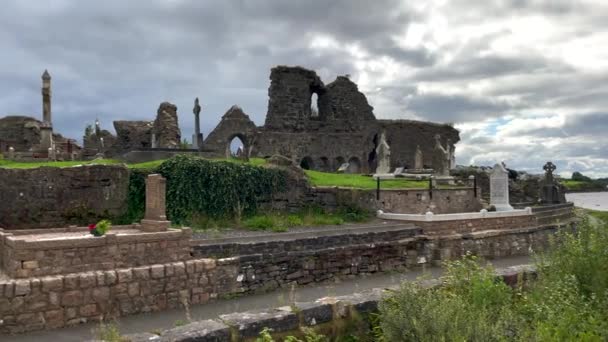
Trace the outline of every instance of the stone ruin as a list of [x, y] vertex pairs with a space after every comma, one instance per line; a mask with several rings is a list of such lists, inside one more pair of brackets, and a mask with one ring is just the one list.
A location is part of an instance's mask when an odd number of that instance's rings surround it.
[[30, 116], [14, 115], [0, 118], [0, 153], [12, 158], [21, 160], [52, 159], [69, 160], [79, 158], [81, 151], [81, 147], [77, 145], [75, 140], [66, 138], [59, 134], [53, 131], [51, 104], [51, 77], [46, 69], [42, 76], [42, 85], [41, 89], [42, 97], [42, 121]]
[[[161, 102], [154, 121], [114, 121], [115, 135], [101, 128], [97, 121], [94, 130], [89, 127], [85, 132], [83, 158], [87, 159], [100, 156], [125, 159], [128, 154], [134, 151], [140, 153], [140, 158], [158, 159], [160, 150], [164, 153], [161, 157], [168, 158], [174, 149], [207, 157], [231, 157], [230, 146], [232, 140], [237, 136], [243, 143], [239, 156], [243, 158], [281, 155], [293, 160], [303, 168], [329, 172], [374, 173], [380, 164], [383, 171], [392, 172], [396, 169], [419, 170], [434, 168], [437, 174], [447, 175], [453, 166], [455, 145], [459, 140], [459, 132], [450, 125], [408, 120], [377, 120], [365, 96], [347, 76], [338, 76], [333, 82], [325, 84], [315, 72], [301, 67], [278, 66], [271, 69], [267, 115], [263, 126], [257, 126], [239, 106], [233, 106], [226, 112], [217, 126], [203, 141], [197, 124], [193, 136], [196, 141], [191, 148], [181, 149], [181, 134], [178, 124], [177, 106], [168, 102]], [[0, 120], [0, 150], [7, 155], [10, 146], [17, 151], [40, 148], [46, 154], [45, 134], [52, 126], [50, 112], [50, 77], [46, 72], [43, 76], [43, 106], [44, 118], [42, 122], [29, 118], [6, 117]], [[382, 143], [390, 147], [390, 154], [380, 163], [377, 151]], [[196, 102], [193, 111], [196, 120], [202, 107]], [[56, 147], [60, 137], [53, 135]]]

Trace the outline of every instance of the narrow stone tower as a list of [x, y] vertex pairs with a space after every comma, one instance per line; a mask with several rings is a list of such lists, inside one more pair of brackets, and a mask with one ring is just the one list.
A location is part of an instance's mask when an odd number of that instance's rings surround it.
[[51, 104], [51, 77], [47, 70], [45, 70], [42, 76], [42, 87], [43, 121], [40, 129], [41, 137], [41, 148], [45, 151], [50, 148], [54, 148], [53, 143], [52, 125]]
[[46, 69], [42, 75], [42, 89], [43, 111], [43, 121], [45, 124], [52, 125], [51, 106], [51, 76]]

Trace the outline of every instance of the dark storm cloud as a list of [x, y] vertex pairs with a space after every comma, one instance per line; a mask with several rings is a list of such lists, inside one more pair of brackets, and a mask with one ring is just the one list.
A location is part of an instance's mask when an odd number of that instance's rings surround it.
[[[408, 45], [395, 39], [408, 32], [412, 23], [425, 23], [431, 11], [420, 10], [418, 4], [396, 0], [374, 1], [363, 0], [307, 1], [255, 0], [215, 1], [151, 0], [57, 1], [49, 2], [15, 0], [3, 2], [0, 18], [0, 41], [2, 45], [0, 68], [0, 114], [25, 114], [40, 117], [40, 74], [47, 67], [53, 76], [53, 108], [55, 129], [67, 136], [79, 138], [85, 125], [99, 118], [106, 129], [114, 119], [153, 119], [160, 101], [171, 101], [177, 105], [183, 137], [189, 138], [192, 131], [192, 99], [198, 96], [203, 104], [202, 123], [204, 132], [208, 133], [232, 104], [240, 105], [258, 125], [263, 123], [268, 101], [269, 70], [276, 65], [299, 65], [316, 70], [326, 84], [339, 75], [350, 74], [353, 81], [364, 75], [368, 84], [360, 84], [379, 118], [415, 118], [434, 121], [462, 123], [478, 122], [541, 107], [544, 112], [566, 108], [588, 115], [569, 117], [564, 127], [525, 133], [534, 138], [585, 136], [601, 139], [606, 131], [602, 116], [608, 105], [608, 81], [602, 73], [582, 72], [554, 56], [545, 55], [541, 48], [500, 54], [491, 49], [495, 41], [511, 36], [514, 26], [477, 32], [466, 39], [454, 39], [434, 49], [432, 35], [424, 33], [421, 44]], [[532, 14], [558, 22], [563, 34], [552, 38], [546, 44], [595, 35], [608, 27], [601, 7], [563, 0], [549, 1], [518, 0], [496, 1], [454, 0], [441, 8], [451, 25], [480, 25]], [[463, 153], [464, 158], [472, 158], [494, 150], [498, 153], [511, 153], [488, 137], [478, 136], [461, 143], [475, 146]], [[453, 90], [482, 79], [490, 85], [482, 94], [442, 92], [443, 85]], [[573, 143], [566, 154], [590, 157], [603, 155], [588, 142]], [[312, 48], [311, 41], [317, 36], [328, 37], [343, 48]], [[344, 50], [345, 46], [358, 48], [365, 57], [356, 57]], [[422, 83], [432, 84], [436, 92], [420, 91]], [[537, 149], [543, 153], [556, 154], [552, 149]], [[389, 64], [369, 65], [387, 59]]]

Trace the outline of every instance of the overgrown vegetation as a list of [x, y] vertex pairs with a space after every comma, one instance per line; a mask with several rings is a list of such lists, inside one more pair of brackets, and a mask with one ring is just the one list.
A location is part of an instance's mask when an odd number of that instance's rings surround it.
[[530, 284], [528, 288], [520, 287], [512, 289], [496, 279], [491, 268], [480, 266], [475, 257], [468, 257], [463, 260], [447, 264], [445, 285], [427, 290], [418, 284], [404, 283], [400, 290], [388, 296], [380, 305], [380, 326], [385, 341], [409, 340], [416, 341], [604, 341], [608, 339], [608, 252], [608, 223], [594, 224], [583, 222], [576, 232], [561, 232], [556, 235], [549, 252], [538, 257], [538, 279]]
[[260, 230], [278, 232], [285, 232], [291, 228], [304, 226], [308, 227], [332, 225], [340, 225], [349, 222], [363, 222], [367, 221], [371, 218], [371, 214], [367, 211], [356, 208], [345, 207], [333, 213], [328, 212], [316, 207], [302, 210], [296, 213], [284, 213], [280, 212], [260, 213], [246, 217], [239, 221], [236, 217], [231, 218], [221, 217], [223, 218], [214, 219], [204, 215], [197, 215], [193, 217], [188, 225], [195, 230], [221, 230], [225, 228], [242, 228], [252, 230]]
[[273, 194], [286, 189], [286, 175], [283, 170], [257, 167], [246, 164], [227, 162], [214, 162], [200, 158], [180, 155], [162, 163], [156, 170], [167, 179], [167, 214], [173, 223], [187, 223], [194, 215], [203, 214], [212, 218], [231, 217], [240, 217], [255, 214], [259, 201], [270, 200]]

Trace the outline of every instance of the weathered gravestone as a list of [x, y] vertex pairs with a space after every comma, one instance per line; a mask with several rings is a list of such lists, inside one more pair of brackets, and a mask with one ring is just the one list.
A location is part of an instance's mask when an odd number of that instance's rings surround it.
[[398, 167], [398, 169], [397, 167], [393, 173], [395, 176], [400, 175], [404, 172], [404, 167]]
[[508, 172], [501, 163], [497, 163], [490, 174], [490, 205], [495, 207], [497, 211], [506, 211], [513, 210], [513, 208], [509, 203], [509, 193], [508, 176]]
[[152, 174], [147, 176], [146, 183], [146, 201], [145, 216], [141, 223], [141, 230], [146, 232], [165, 231], [170, 225], [170, 221], [167, 220], [166, 215], [166, 201], [165, 197], [166, 191], [166, 179], [159, 174]]
[[422, 150], [421, 150], [419, 145], [417, 145], [415, 153], [414, 168], [414, 169], [419, 170], [424, 168], [423, 163], [423, 155]]
[[376, 149], [376, 153], [378, 162], [378, 165], [376, 169], [376, 174], [390, 174], [390, 148], [386, 140], [386, 135], [382, 132], [380, 139], [380, 141]]
[[10, 146], [12, 147], [9, 147], [8, 155], [8, 159], [13, 160], [15, 159], [15, 151], [14, 147]]

